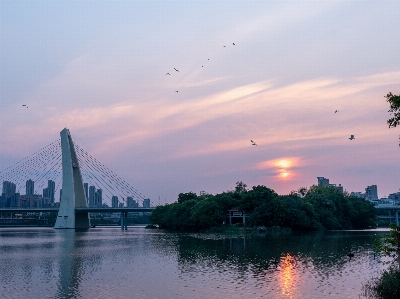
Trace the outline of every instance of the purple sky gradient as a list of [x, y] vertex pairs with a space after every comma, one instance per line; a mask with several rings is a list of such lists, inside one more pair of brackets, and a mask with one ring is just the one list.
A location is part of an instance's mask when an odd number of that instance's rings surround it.
[[[389, 106], [384, 97], [389, 92], [400, 95], [400, 36], [400, 1], [345, 1], [53, 1], [0, 1], [0, 48], [1, 67], [0, 84], [0, 171], [59, 138], [59, 132], [65, 127], [69, 128], [74, 141], [153, 201], [174, 202], [180, 192], [205, 191], [213, 194], [233, 189], [237, 181], [245, 182], [250, 187], [261, 183], [283, 195], [302, 186], [308, 187], [317, 183], [317, 176], [323, 176], [351, 191], [363, 191], [367, 185], [378, 184], [378, 195], [382, 197], [399, 190], [400, 167], [399, 128], [388, 129]], [[251, 146], [250, 139], [254, 140], [259, 146]], [[355, 140], [349, 141], [350, 134], [355, 134]]]

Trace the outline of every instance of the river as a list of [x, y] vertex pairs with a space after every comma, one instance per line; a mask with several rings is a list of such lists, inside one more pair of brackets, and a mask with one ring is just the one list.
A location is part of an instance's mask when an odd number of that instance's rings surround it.
[[[291, 233], [245, 234], [241, 235], [174, 233], [131, 226], [126, 232], [116, 228], [96, 228], [83, 232], [76, 232], [72, 230], [57, 230], [50, 228], [0, 228], [0, 298], [200, 298], [348, 298], [362, 298], [362, 284], [386, 267], [372, 254], [372, 246], [375, 235], [388, 232], [376, 231], [334, 231], [303, 233]], [[355, 256], [350, 259], [347, 255], [351, 251]]]

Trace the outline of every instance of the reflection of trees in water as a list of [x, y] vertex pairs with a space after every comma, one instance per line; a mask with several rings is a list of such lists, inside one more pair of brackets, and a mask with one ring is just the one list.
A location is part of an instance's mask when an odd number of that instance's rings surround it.
[[[374, 233], [369, 232], [331, 231], [327, 232], [299, 233], [295, 232], [289, 235], [252, 235], [241, 237], [232, 237], [207, 239], [186, 235], [179, 236], [177, 242], [178, 262], [182, 272], [193, 271], [200, 267], [213, 267], [217, 269], [227, 267], [234, 269], [239, 273], [249, 270], [253, 273], [258, 275], [275, 269], [282, 266], [282, 261], [290, 262], [294, 269], [300, 266], [304, 268], [311, 267], [320, 274], [329, 275], [329, 271], [340, 271], [348, 261], [347, 253], [351, 251], [358, 255], [367, 254], [372, 248]], [[288, 261], [287, 256], [291, 256]]]

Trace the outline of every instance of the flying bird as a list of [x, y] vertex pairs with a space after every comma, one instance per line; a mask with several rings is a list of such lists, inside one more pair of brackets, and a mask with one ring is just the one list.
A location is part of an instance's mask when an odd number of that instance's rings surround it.
[[174, 70], [178, 72], [180, 71], [175, 68], [174, 69]]
[[337, 110], [335, 110], [335, 113], [340, 112]]
[[222, 47], [227, 47], [225, 46], [224, 46]]
[[235, 43], [232, 44], [235, 45]]
[[178, 91], [174, 91], [177, 92], [178, 94]]
[[250, 140], [252, 144], [253, 145], [257, 146], [257, 144], [252, 140]]
[[351, 135], [349, 139], [351, 140], [355, 139], [354, 135]]
[[22, 106], [26, 106], [24, 103]]
[[166, 73], [166, 75], [170, 75], [170, 73]]

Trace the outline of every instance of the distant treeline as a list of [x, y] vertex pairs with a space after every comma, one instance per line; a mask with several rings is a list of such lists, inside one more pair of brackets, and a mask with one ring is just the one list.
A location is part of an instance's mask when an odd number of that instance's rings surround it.
[[313, 186], [308, 189], [302, 188], [297, 191], [293, 191], [288, 195], [279, 195], [273, 190], [264, 186], [255, 186], [249, 191], [243, 182], [237, 182], [235, 190], [229, 191], [214, 195], [208, 194], [198, 195], [192, 192], [179, 194], [177, 202], [157, 207], [150, 216], [150, 221], [161, 228], [185, 231], [194, 231], [205, 230], [223, 225], [226, 220], [226, 213], [228, 209], [235, 208], [246, 213], [246, 226], [261, 226], [270, 227], [274, 226], [287, 227], [297, 230], [342, 229], [362, 229], [376, 226], [376, 212], [372, 204], [365, 199], [352, 196], [333, 186], [327, 187]]

